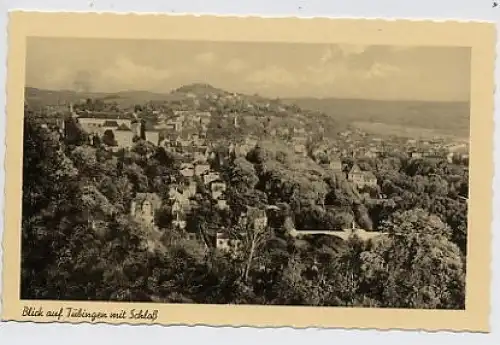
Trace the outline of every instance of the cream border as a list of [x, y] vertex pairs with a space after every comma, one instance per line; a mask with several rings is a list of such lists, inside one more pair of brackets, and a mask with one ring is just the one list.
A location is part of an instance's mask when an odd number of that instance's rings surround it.
[[[61, 307], [74, 306], [96, 311], [114, 311], [133, 308], [159, 309], [159, 317], [155, 323], [164, 324], [275, 327], [313, 327], [403, 329], [489, 331], [491, 218], [493, 166], [493, 117], [495, 26], [489, 23], [416, 21], [402, 20], [393, 21], [352, 19], [319, 19], [195, 16], [76, 13], [10, 12], [9, 19], [7, 101], [5, 220], [3, 271], [3, 320], [52, 322], [52, 319], [21, 317], [22, 307], [28, 305], [57, 310]], [[345, 308], [195, 305], [82, 302], [30, 301], [19, 301], [22, 140], [22, 130], [26, 36], [82, 37], [237, 41], [256, 41], [371, 44], [445, 46], [472, 47], [471, 70], [471, 147], [469, 230], [466, 311], [441, 311]]]

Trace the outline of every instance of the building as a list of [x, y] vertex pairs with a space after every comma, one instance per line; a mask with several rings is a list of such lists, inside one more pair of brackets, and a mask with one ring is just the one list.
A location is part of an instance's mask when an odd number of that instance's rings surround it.
[[146, 130], [145, 132], [145, 136], [147, 140], [148, 141], [155, 145], [159, 145], [160, 143], [160, 132], [156, 130]]
[[308, 139], [306, 136], [300, 135], [296, 135], [298, 136], [293, 136], [292, 139], [293, 143], [294, 143], [298, 145], [307, 145]]
[[302, 135], [306, 134], [306, 132], [305, 128], [300, 128], [294, 127], [293, 129], [293, 133], [298, 135]]
[[183, 188], [183, 193], [186, 197], [190, 199], [194, 197], [196, 195], [197, 191], [197, 185], [195, 181], [194, 180], [190, 180]]
[[79, 123], [85, 128], [93, 128], [106, 127], [105, 124], [110, 123], [117, 127], [121, 125], [124, 125], [131, 128], [132, 119], [128, 116], [124, 114], [118, 113], [85, 113], [78, 116]]
[[219, 198], [218, 200], [217, 198], [217, 208], [220, 210], [225, 210], [229, 208], [228, 203], [227, 205], [227, 200], [223, 198]]
[[147, 224], [154, 224], [155, 213], [161, 206], [161, 199], [157, 194], [153, 193], [138, 193], [134, 199], [131, 203], [130, 214], [137, 219], [142, 221]]
[[188, 178], [193, 177], [195, 174], [195, 168], [193, 164], [188, 163], [184, 163], [181, 165], [181, 169], [180, 171], [181, 175]]
[[243, 248], [243, 241], [237, 238], [221, 232], [217, 232], [215, 238], [215, 246], [218, 250], [235, 255], [240, 252]]
[[268, 218], [265, 210], [260, 209], [253, 207], [247, 207], [247, 211], [240, 216], [240, 226], [245, 227], [249, 226], [255, 230], [263, 230], [267, 226], [268, 222]]
[[208, 185], [214, 181], [219, 180], [220, 180], [220, 174], [216, 172], [209, 172], [203, 175], [203, 181], [205, 185]]
[[342, 164], [341, 160], [338, 158], [332, 158], [330, 161], [329, 165], [329, 169], [330, 169], [334, 172], [339, 173], [341, 172], [343, 167]]
[[[197, 165], [202, 165], [207, 162], [207, 156], [204, 154], [196, 150], [194, 150], [193, 155], [193, 162], [198, 163]], [[204, 172], [198, 173], [195, 172], [195, 174], [199, 176], [200, 175]], [[196, 171], [196, 166], [195, 167], [195, 171]]]
[[[206, 173], [209, 172], [210, 168], [210, 165], [208, 164], [195, 164], [194, 171], [195, 175], [197, 176], [201, 176]], [[195, 160], [196, 158], [196, 152], [195, 154]]]
[[220, 181], [213, 181], [210, 186], [211, 191], [213, 200], [216, 200], [223, 196], [223, 195], [226, 190], [226, 185], [224, 182]]
[[305, 145], [303, 144], [295, 144], [294, 147], [294, 152], [299, 155], [306, 156], [307, 154], [307, 149]]
[[284, 127], [280, 127], [278, 128], [277, 129], [277, 134], [280, 136], [285, 137], [283, 136], [288, 136], [290, 132], [290, 130], [288, 128]]
[[372, 148], [365, 152], [365, 154], [364, 154], [366, 158], [372, 158], [370, 159], [378, 158], [380, 156], [381, 152], [379, 150]]
[[191, 191], [189, 187], [181, 191], [174, 187], [171, 187], [169, 191], [169, 197], [171, 208], [171, 213], [173, 217], [172, 225], [181, 229], [183, 229], [186, 227], [186, 223], [185, 219], [186, 210], [188, 210], [190, 205], [189, 200], [190, 195]]
[[423, 157], [423, 153], [419, 151], [414, 151], [410, 152], [410, 157], [414, 159], [419, 159]]
[[211, 121], [210, 117], [201, 117], [200, 120], [200, 124], [203, 128], [207, 128]]
[[253, 226], [254, 226], [254, 229], [262, 229], [266, 227], [268, 223], [268, 218], [265, 210], [255, 210]]
[[453, 163], [455, 155], [455, 153], [451, 152], [449, 152], [446, 157], [447, 158], [447, 162], [451, 164], [452, 163]]
[[172, 129], [172, 130], [176, 132], [180, 132], [182, 129], [182, 120], [179, 118], [175, 118], [173, 119], [168, 119], [165, 123], [166, 128]]
[[249, 153], [252, 148], [250, 145], [244, 144], [242, 145], [236, 145], [235, 147], [234, 154], [239, 157], [245, 156]]
[[377, 184], [377, 180], [373, 173], [369, 171], [365, 171], [361, 170], [357, 164], [354, 164], [346, 173], [347, 180], [352, 183], [358, 188], [371, 187], [375, 187]]
[[190, 194], [191, 192], [189, 188], [184, 188], [170, 187], [169, 194], [168, 192], [169, 199], [172, 204], [179, 201], [179, 205], [183, 208], [182, 209], [186, 208], [189, 203]]
[[244, 145], [250, 148], [250, 149], [256, 147], [258, 142], [258, 140], [253, 138], [246, 138], [245, 141]]

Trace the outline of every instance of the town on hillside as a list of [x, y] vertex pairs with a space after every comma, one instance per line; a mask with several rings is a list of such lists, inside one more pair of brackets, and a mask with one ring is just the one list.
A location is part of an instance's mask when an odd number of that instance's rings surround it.
[[[64, 255], [46, 265], [77, 265], [70, 268], [78, 277], [72, 290], [53, 285], [49, 289], [25, 287], [26, 296], [36, 298], [77, 298], [90, 293], [97, 299], [209, 303], [235, 303], [462, 308], [463, 261], [466, 257], [469, 148], [467, 141], [445, 137], [416, 138], [394, 135], [373, 134], [317, 111], [305, 109], [280, 100], [229, 92], [204, 84], [191, 84], [173, 91], [171, 98], [124, 105], [110, 97], [60, 100], [54, 104], [36, 104], [27, 98], [25, 104], [25, 165], [44, 167], [42, 181], [35, 171], [24, 171], [24, 190], [36, 196], [27, 199], [23, 220], [29, 236], [35, 236], [28, 220], [43, 210], [51, 220], [44, 224], [61, 228], [65, 238], [56, 243], [78, 240], [84, 243], [65, 264]], [[410, 257], [439, 255], [426, 249], [442, 245], [451, 256], [435, 260], [456, 260], [444, 276], [423, 260], [412, 264], [403, 259], [415, 244], [419, 246]], [[59, 195], [73, 215], [54, 215], [60, 201], [47, 199], [46, 195]], [[410, 302], [401, 282], [405, 279], [422, 287]], [[97, 277], [85, 288], [76, 286], [89, 271]], [[409, 269], [421, 274], [416, 282], [402, 274]], [[121, 270], [102, 271], [106, 267], [125, 265]], [[439, 275], [443, 285], [429, 288]], [[45, 235], [47, 243], [55, 243], [55, 235]], [[131, 266], [134, 261], [146, 275]], [[348, 265], [356, 257], [357, 267]]]

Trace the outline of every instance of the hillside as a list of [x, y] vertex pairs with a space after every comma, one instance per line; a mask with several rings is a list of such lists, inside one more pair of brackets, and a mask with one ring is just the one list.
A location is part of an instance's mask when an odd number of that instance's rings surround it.
[[162, 101], [167, 99], [167, 94], [162, 94], [154, 93], [147, 91], [123, 91], [115, 93], [89, 92], [77, 92], [69, 90], [47, 90], [30, 87], [25, 87], [25, 98], [30, 104], [42, 106], [50, 105], [54, 105], [58, 103], [67, 103], [71, 102], [75, 103], [88, 98], [95, 99], [100, 99], [106, 102], [115, 102], [122, 107], [128, 107], [135, 104], [140, 104], [152, 101]]
[[[439, 135], [451, 135], [464, 138], [469, 137], [470, 117], [469, 103], [463, 102], [434, 102], [412, 101], [389, 101], [346, 99], [326, 99], [303, 98], [299, 99], [288, 99], [283, 102], [290, 104], [295, 104], [302, 108], [324, 112], [338, 121], [353, 124], [365, 131], [379, 134], [397, 134], [397, 126], [428, 129]], [[383, 128], [383, 124], [388, 124], [387, 128]]]
[[224, 115], [226, 119], [215, 124], [223, 131], [232, 129], [234, 117], [238, 115], [243, 134], [253, 134], [258, 135], [284, 128], [289, 128], [290, 134], [294, 127], [306, 129], [309, 133], [316, 133], [321, 127], [328, 136], [334, 136], [345, 128], [339, 124], [337, 120], [320, 112], [302, 109], [292, 104], [287, 104], [278, 100], [269, 99], [256, 95], [249, 95], [233, 93], [215, 87], [208, 84], [195, 83], [182, 86], [166, 94], [160, 94], [143, 91], [125, 91], [113, 94], [107, 93], [80, 93], [66, 90], [56, 91], [25, 87], [25, 98], [31, 107], [40, 107], [71, 102], [76, 103], [83, 103], [89, 98], [107, 103], [114, 103], [119, 110], [131, 109], [135, 104], [146, 105], [148, 110], [191, 110], [210, 111], [217, 115]]
[[[349, 99], [337, 99], [331, 98], [325, 99], [307, 98], [272, 100], [256, 95], [237, 95], [245, 103], [250, 103], [265, 112], [270, 107], [285, 106], [288, 111], [304, 113], [315, 112], [323, 113], [334, 119], [338, 125], [352, 125], [368, 132], [379, 135], [397, 135], [402, 127], [414, 130], [417, 134], [419, 129], [426, 129], [425, 136], [440, 135], [469, 138], [470, 116], [469, 103], [461, 102], [384, 101]], [[207, 96], [227, 97], [234, 94], [207, 84], [195, 83], [182, 86], [169, 93], [162, 94], [145, 91], [124, 91], [116, 93], [82, 93], [66, 90], [55, 91], [38, 89], [30, 87], [25, 87], [25, 96], [30, 105], [35, 106], [52, 105], [58, 103], [78, 102], [86, 98], [100, 99], [106, 102], [114, 102], [121, 108], [129, 108], [136, 104], [155, 103], [165, 104], [172, 103], [179, 103], [196, 98], [206, 105]]]

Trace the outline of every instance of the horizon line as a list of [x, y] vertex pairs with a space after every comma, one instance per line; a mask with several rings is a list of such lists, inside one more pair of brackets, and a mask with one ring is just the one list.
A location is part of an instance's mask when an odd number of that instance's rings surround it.
[[50, 89], [27, 85], [24, 86], [24, 89], [29, 88], [52, 92], [72, 92], [78, 94], [80, 93], [101, 94], [111, 95], [123, 93], [148, 93], [158, 95], [168, 95], [180, 88], [192, 85], [205, 85], [221, 91], [247, 96], [256, 96], [269, 99], [270, 100], [299, 100], [303, 99], [326, 100], [332, 99], [337, 100], [375, 101], [388, 102], [411, 102], [444, 103], [470, 103], [470, 100], [437, 100], [419, 99], [401, 98], [397, 99], [391, 98], [365, 98], [345, 97], [325, 96], [327, 97], [307, 96], [268, 96], [257, 93], [250, 94], [250, 93], [235, 92], [226, 90], [208, 83], [197, 82], [193, 82], [181, 85], [168, 91], [163, 92], [147, 90], [133, 89], [126, 89], [118, 91], [80, 91], [69, 89]]

